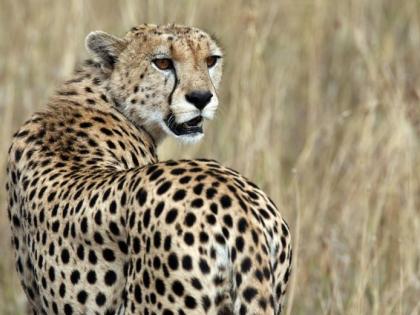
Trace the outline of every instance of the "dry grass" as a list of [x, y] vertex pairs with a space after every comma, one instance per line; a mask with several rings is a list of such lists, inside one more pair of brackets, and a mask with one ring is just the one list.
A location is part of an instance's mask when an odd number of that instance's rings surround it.
[[[218, 35], [226, 50], [226, 71], [219, 118], [209, 126], [206, 139], [196, 147], [183, 147], [168, 140], [161, 149], [161, 158], [206, 156], [214, 158], [237, 169], [263, 187], [276, 201], [291, 225], [294, 234], [295, 266], [288, 297], [287, 314], [420, 314], [420, 139], [420, 2], [416, 0], [361, 0], [347, 1], [325, 0], [290, 0], [136, 1], [132, 0], [60, 1], [47, 0], [29, 1], [0, 0], [0, 165], [1, 171], [0, 186], [4, 187], [5, 158], [10, 135], [31, 113], [42, 106], [56, 85], [70, 74], [76, 62], [85, 56], [83, 45], [84, 37], [90, 30], [101, 29], [120, 35], [131, 26], [144, 22], [175, 22], [200, 26]], [[0, 244], [0, 314], [22, 314], [25, 301], [16, 279], [8, 239], [8, 225], [5, 209], [5, 192], [1, 189]]]

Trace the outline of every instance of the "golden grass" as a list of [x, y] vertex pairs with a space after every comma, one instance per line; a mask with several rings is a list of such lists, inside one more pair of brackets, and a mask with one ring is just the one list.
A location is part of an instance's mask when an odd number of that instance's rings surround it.
[[[288, 296], [287, 314], [420, 314], [420, 139], [420, 2], [415, 0], [361, 0], [347, 1], [325, 0], [282, 0], [142, 1], [126, 0], [66, 1], [48, 0], [28, 1], [0, 0], [0, 165], [1, 171], [0, 186], [4, 188], [4, 172], [10, 135], [34, 111], [42, 107], [56, 85], [70, 74], [76, 62], [87, 56], [83, 47], [85, 34], [98, 28], [119, 35], [133, 25], [145, 22], [161, 23], [172, 22], [196, 25], [217, 34], [226, 49], [226, 69], [221, 97], [222, 103], [217, 120], [208, 126], [205, 140], [195, 147], [184, 147], [168, 139], [160, 150], [162, 159], [185, 157], [211, 157], [235, 168], [255, 181], [273, 197], [289, 222], [294, 235], [295, 265]], [[0, 223], [0, 314], [23, 314], [25, 302], [14, 271], [5, 206], [5, 193], [2, 188], [0, 195], [1, 212]]]

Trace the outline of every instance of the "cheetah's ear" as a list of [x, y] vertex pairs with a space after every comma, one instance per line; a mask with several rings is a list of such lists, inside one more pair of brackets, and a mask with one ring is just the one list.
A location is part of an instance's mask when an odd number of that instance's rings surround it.
[[126, 45], [125, 41], [121, 39], [102, 31], [95, 31], [88, 34], [86, 38], [85, 43], [87, 50], [94, 54], [98, 58], [104, 67], [112, 69], [117, 60], [120, 53], [125, 49]]

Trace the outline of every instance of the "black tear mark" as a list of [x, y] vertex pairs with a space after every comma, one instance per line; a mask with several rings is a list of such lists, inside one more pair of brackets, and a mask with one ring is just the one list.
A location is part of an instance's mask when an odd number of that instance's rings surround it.
[[174, 67], [173, 72], [175, 79], [174, 87], [173, 88], [169, 95], [168, 100], [169, 105], [173, 104], [172, 103], [172, 100], [173, 94], [179, 83], [179, 81], [177, 75], [176, 70]]

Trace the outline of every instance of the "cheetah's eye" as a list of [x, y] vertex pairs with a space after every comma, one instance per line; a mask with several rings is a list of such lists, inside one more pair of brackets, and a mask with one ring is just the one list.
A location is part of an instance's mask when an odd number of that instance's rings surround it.
[[171, 59], [167, 58], [157, 58], [159, 59], [154, 59], [153, 62], [157, 67], [158, 69], [163, 70], [169, 70], [173, 68], [173, 63]]
[[217, 62], [217, 60], [221, 57], [217, 56], [210, 56], [206, 58], [206, 63], [208, 68], [212, 68]]

